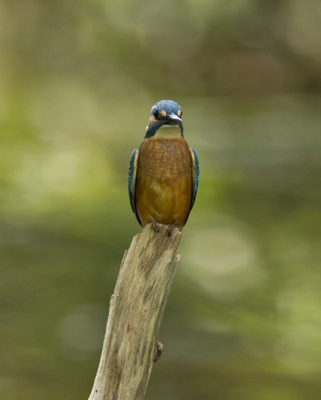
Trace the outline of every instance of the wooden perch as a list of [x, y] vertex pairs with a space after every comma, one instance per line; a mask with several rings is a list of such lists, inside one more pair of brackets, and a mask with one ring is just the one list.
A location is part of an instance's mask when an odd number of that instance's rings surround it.
[[177, 262], [180, 257], [175, 253], [183, 235], [176, 228], [170, 238], [167, 233], [167, 227], [161, 225], [157, 234], [152, 225], [148, 224], [141, 233], [134, 237], [130, 247], [123, 257], [114, 293], [111, 299], [106, 332], [100, 362], [92, 391], [89, 400], [143, 400], [154, 360], [161, 354], [161, 344], [157, 343], [157, 338], [164, 310], [176, 269]]

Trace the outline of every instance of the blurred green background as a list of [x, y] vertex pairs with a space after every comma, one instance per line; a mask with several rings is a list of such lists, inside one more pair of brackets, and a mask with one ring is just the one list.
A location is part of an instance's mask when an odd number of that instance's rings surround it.
[[146, 396], [146, 400], [316, 400], [321, 398], [321, 250], [321, 150], [321, 2], [314, 0], [183, 0], [179, 1], [113, 0], [2, 0], [0, 4], [0, 190], [0, 394], [5, 400], [88, 399], [98, 365], [109, 305], [124, 250], [129, 247], [132, 237], [141, 230], [130, 208], [127, 192], [127, 168], [131, 152], [143, 139], [151, 106], [160, 99], [173, 99], [183, 107], [185, 138], [198, 153], [201, 167], [201, 179], [197, 201], [189, 219], [179, 251], [181, 260], [165, 313], [159, 339], [165, 346], [165, 354], [154, 367]]

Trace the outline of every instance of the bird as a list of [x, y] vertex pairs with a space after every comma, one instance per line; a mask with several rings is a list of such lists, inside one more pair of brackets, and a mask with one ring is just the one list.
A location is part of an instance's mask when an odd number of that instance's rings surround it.
[[199, 162], [197, 154], [193, 148], [189, 148], [183, 134], [182, 110], [178, 103], [172, 100], [162, 100], [153, 105], [148, 123], [144, 140], [139, 147], [134, 150], [130, 158], [128, 176], [128, 189], [131, 207], [139, 223], [143, 228], [151, 222], [156, 232], [159, 232], [159, 224], [167, 225], [167, 236], [171, 236], [175, 228], [181, 231], [187, 220], [195, 202], [199, 181]]

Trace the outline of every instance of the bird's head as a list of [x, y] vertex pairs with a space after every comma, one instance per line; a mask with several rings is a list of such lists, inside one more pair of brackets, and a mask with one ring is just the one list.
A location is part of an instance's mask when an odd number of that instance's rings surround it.
[[177, 125], [180, 129], [182, 137], [183, 135], [182, 112], [181, 108], [178, 103], [171, 100], [162, 100], [153, 105], [151, 110], [151, 114], [148, 122], [145, 139], [154, 135], [158, 129], [165, 125], [172, 126]]

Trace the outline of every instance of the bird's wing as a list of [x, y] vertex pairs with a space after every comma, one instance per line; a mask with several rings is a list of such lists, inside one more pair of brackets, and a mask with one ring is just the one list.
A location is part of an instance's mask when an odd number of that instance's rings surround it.
[[132, 209], [135, 214], [138, 221], [141, 224], [137, 214], [135, 196], [136, 177], [137, 173], [137, 163], [139, 151], [139, 149], [135, 149], [132, 153], [129, 164], [128, 177], [128, 190], [129, 194], [130, 202]]
[[196, 197], [198, 189], [199, 179], [199, 172], [200, 174], [199, 167], [199, 162], [198, 157], [196, 151], [192, 148], [190, 148], [190, 152], [192, 161], [192, 197], [190, 209], [191, 210], [194, 204]]

